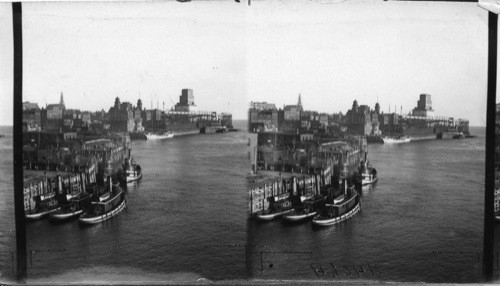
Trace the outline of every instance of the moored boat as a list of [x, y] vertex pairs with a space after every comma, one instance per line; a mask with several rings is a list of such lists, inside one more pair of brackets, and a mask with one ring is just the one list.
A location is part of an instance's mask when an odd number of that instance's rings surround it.
[[174, 136], [175, 135], [171, 132], [156, 133], [152, 133], [148, 132], [149, 133], [145, 133], [147, 140], [159, 140], [173, 138]]
[[90, 194], [83, 192], [85, 193], [81, 193], [69, 200], [67, 204], [62, 206], [59, 210], [55, 212], [50, 214], [49, 217], [51, 220], [60, 221], [65, 220], [76, 217], [84, 212], [84, 210], [90, 206], [91, 197], [92, 198]]
[[270, 202], [270, 206], [268, 210], [262, 211], [257, 213], [256, 216], [257, 219], [263, 221], [270, 221], [278, 218], [284, 215], [293, 211], [294, 209], [291, 204], [290, 197], [291, 196], [287, 193], [272, 197]]
[[49, 209], [36, 209], [35, 211], [26, 213], [25, 215], [26, 219], [31, 220], [36, 220], [40, 219], [45, 216], [58, 211], [61, 208], [59, 207], [55, 207], [57, 208]]
[[302, 206], [296, 207], [293, 211], [288, 213], [283, 216], [283, 222], [300, 222], [305, 221], [311, 219], [318, 214], [317, 210], [324, 206], [324, 202], [327, 196], [321, 195], [315, 195], [312, 197], [307, 199], [302, 202]]
[[125, 159], [123, 164], [124, 174], [127, 183], [128, 183], [136, 181], [142, 178], [142, 170], [140, 166], [141, 165], [136, 164], [134, 160], [132, 159], [131, 155], [131, 151], [129, 148], [129, 153], [128, 158]]
[[283, 218], [284, 222], [299, 222], [304, 221], [311, 218], [312, 219], [317, 213], [317, 211], [315, 211], [307, 207], [301, 207], [303, 208], [298, 208], [284, 215]]
[[405, 136], [395, 137], [390, 137], [384, 136], [381, 138], [384, 144], [394, 144], [403, 143], [407, 143], [411, 141], [411, 138]]
[[295, 209], [293, 208], [286, 208], [288, 209], [276, 210], [263, 212], [257, 213], [257, 219], [261, 220], [262, 221], [270, 221], [278, 218], [285, 214], [292, 212]]
[[367, 162], [365, 157], [365, 162], [360, 166], [359, 170], [361, 177], [361, 182], [362, 186], [370, 185], [371, 184], [375, 183], [378, 179], [378, 173], [376, 169], [372, 167], [368, 161]]
[[359, 197], [353, 187], [350, 187], [347, 191], [342, 198], [341, 202], [337, 201], [332, 204], [327, 204], [325, 210], [320, 214], [313, 218], [312, 225], [319, 226], [328, 226], [333, 225], [339, 223], [348, 219], [354, 215], [360, 210], [360, 206]]
[[57, 212], [60, 208], [59, 203], [55, 196], [53, 195], [52, 195], [48, 197], [40, 196], [35, 197], [36, 205], [35, 209], [31, 211], [27, 211], [25, 214], [25, 218], [29, 220], [37, 220], [42, 218], [52, 213]]
[[114, 216], [120, 212], [126, 207], [126, 203], [124, 191], [118, 186], [112, 185], [110, 176], [108, 178], [108, 192], [111, 194], [108, 198], [102, 201], [92, 202], [89, 210], [82, 214], [79, 219], [80, 223], [89, 224], [94, 224], [102, 222], [107, 220]]

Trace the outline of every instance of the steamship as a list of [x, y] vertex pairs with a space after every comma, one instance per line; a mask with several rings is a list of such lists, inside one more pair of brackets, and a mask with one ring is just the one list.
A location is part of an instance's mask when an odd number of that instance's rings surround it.
[[109, 176], [107, 185], [108, 187], [107, 192], [109, 195], [105, 199], [94, 202], [92, 202], [89, 210], [80, 216], [79, 221], [84, 224], [94, 224], [102, 222], [107, 220], [111, 218], [116, 215], [124, 209], [125, 209], [126, 205], [125, 193], [121, 187], [117, 185], [113, 185]]
[[332, 203], [325, 204], [325, 208], [323, 212], [315, 217], [314, 217], [312, 222], [314, 226], [328, 226], [336, 224], [346, 220], [355, 215], [361, 208], [360, 203], [359, 196], [353, 186], [347, 188], [345, 192], [341, 195], [334, 198], [333, 199]]

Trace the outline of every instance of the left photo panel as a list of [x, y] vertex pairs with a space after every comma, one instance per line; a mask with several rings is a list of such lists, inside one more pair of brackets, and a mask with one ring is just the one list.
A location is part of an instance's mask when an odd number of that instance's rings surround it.
[[[2, 101], [0, 113], [0, 281], [15, 281], [19, 273], [18, 252], [16, 248], [16, 219], [25, 221], [26, 243], [26, 282], [40, 283], [97, 282], [189, 282], [247, 278], [246, 263], [246, 175], [248, 171], [247, 126], [245, 6], [232, 3], [185, 3], [173, 1], [166, 3], [22, 3], [22, 124], [15, 125], [13, 101], [13, 45], [16, 35], [13, 28], [12, 3], [0, 4], [0, 94]], [[22, 150], [23, 187], [14, 189], [14, 150]], [[15, 218], [14, 195], [23, 192], [23, 216]], [[22, 128], [22, 146], [14, 146], [13, 133]]]

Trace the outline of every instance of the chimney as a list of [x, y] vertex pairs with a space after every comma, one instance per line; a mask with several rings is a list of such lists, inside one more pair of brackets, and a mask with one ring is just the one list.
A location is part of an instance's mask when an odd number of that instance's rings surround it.
[[342, 180], [342, 186], [344, 191], [344, 195], [347, 196], [347, 181], [344, 177]]
[[110, 193], [112, 190], [112, 183], [111, 176], [107, 176], [107, 184], [109, 188]]
[[81, 172], [83, 173], [80, 173], [81, 183], [81, 193], [85, 192], [86, 187], [85, 184], [85, 173]]
[[57, 187], [58, 192], [56, 193], [61, 194], [62, 194], [62, 177], [59, 175], [56, 177], [57, 183], [58, 189]]

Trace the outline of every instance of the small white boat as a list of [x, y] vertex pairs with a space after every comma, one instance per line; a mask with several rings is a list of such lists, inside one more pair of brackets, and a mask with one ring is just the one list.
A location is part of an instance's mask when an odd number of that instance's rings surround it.
[[125, 170], [126, 182], [128, 183], [132, 182], [137, 181], [142, 178], [142, 170], [140, 166], [134, 163], [129, 163], [131, 164], [125, 165], [126, 169]]
[[270, 221], [278, 218], [284, 215], [293, 211], [294, 211], [294, 208], [290, 208], [292, 209], [281, 210], [283, 211], [271, 212], [267, 212], [259, 213], [256, 215], [257, 219], [261, 220], [262, 221]]
[[134, 171], [127, 171], [127, 173], [126, 182], [129, 183], [136, 181], [137, 181], [142, 178], [142, 173], [138, 173]]
[[[376, 171], [375, 172], [369, 173], [362, 173], [362, 184], [363, 186], [368, 185], [375, 183], [378, 179], [378, 175]], [[373, 170], [375, 170], [374, 168]]]
[[411, 141], [411, 138], [405, 136], [397, 137], [389, 137], [383, 136], [382, 139], [383, 143], [386, 144], [392, 144], [407, 143]]
[[31, 220], [36, 220], [40, 219], [45, 216], [58, 211], [61, 208], [59, 207], [56, 208], [42, 211], [39, 211], [31, 213], [26, 213], [25, 215], [26, 219]]
[[173, 138], [174, 136], [175, 135], [171, 132], [166, 132], [162, 133], [145, 133], [147, 140], [159, 140]]

